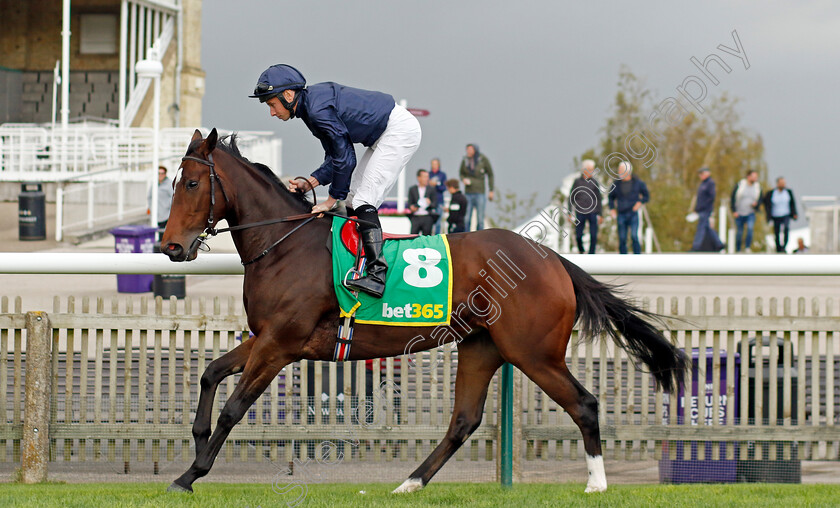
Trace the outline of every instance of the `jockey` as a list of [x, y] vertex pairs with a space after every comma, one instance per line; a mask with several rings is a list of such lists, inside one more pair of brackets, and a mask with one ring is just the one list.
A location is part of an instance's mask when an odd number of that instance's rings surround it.
[[[329, 184], [329, 196], [326, 201], [313, 207], [312, 212], [319, 213], [333, 209], [339, 200], [344, 200], [362, 222], [358, 226], [365, 252], [366, 264], [365, 277], [346, 282], [349, 287], [381, 298], [385, 287], [387, 265], [382, 255], [383, 237], [377, 210], [384, 200], [385, 192], [392, 186], [419, 146], [421, 135], [420, 123], [404, 107], [396, 105], [392, 95], [348, 87], [332, 82], [314, 84], [308, 87], [302, 74], [292, 66], [277, 63], [260, 74], [253, 96], [269, 106], [270, 114], [284, 121], [297, 117], [301, 118], [313, 135], [319, 139], [325, 151], [325, 162], [307, 178], [312, 187]], [[368, 148], [357, 165], [353, 143], [361, 143]], [[291, 181], [289, 191], [307, 191], [303, 182]]]

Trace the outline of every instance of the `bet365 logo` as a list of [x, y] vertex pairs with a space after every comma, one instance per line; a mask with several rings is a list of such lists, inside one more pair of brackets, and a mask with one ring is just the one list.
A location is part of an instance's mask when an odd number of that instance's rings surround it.
[[423, 305], [416, 303], [409, 303], [402, 306], [398, 306], [390, 307], [387, 303], [383, 303], [382, 308], [382, 317], [387, 318], [412, 318], [441, 319], [444, 315], [443, 304], [427, 304]]

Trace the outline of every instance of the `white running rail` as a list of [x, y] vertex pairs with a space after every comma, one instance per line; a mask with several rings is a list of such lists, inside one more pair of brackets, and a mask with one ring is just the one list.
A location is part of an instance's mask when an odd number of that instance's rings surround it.
[[[637, 256], [614, 254], [586, 255], [572, 254], [563, 256], [592, 275], [726, 275], [731, 276], [750, 275], [773, 276], [840, 275], [840, 255], [812, 255], [790, 256], [757, 254], [732, 256], [720, 254], [656, 254]], [[215, 254], [201, 253], [194, 261], [182, 263], [171, 262], [164, 254], [70, 253], [0, 253], [0, 274], [192, 274], [235, 275], [245, 273], [238, 254]], [[545, 249], [547, 255], [555, 255], [550, 250]]]

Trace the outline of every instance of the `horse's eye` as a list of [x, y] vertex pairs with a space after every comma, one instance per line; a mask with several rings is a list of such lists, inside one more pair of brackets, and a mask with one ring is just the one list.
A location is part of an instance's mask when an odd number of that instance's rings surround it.
[[198, 181], [190, 180], [192, 181], [188, 181], [186, 184], [187, 189], [194, 189], [198, 187]]

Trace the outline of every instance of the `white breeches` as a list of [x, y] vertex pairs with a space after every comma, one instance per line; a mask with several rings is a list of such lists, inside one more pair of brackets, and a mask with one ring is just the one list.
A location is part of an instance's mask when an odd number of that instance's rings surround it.
[[346, 202], [355, 209], [367, 203], [378, 208], [382, 203], [386, 193], [398, 179], [400, 173], [407, 165], [409, 161], [418, 148], [421, 140], [421, 130], [418, 120], [402, 106], [396, 104], [389, 116], [387, 127], [375, 144], [367, 149], [352, 174], [350, 187]]

